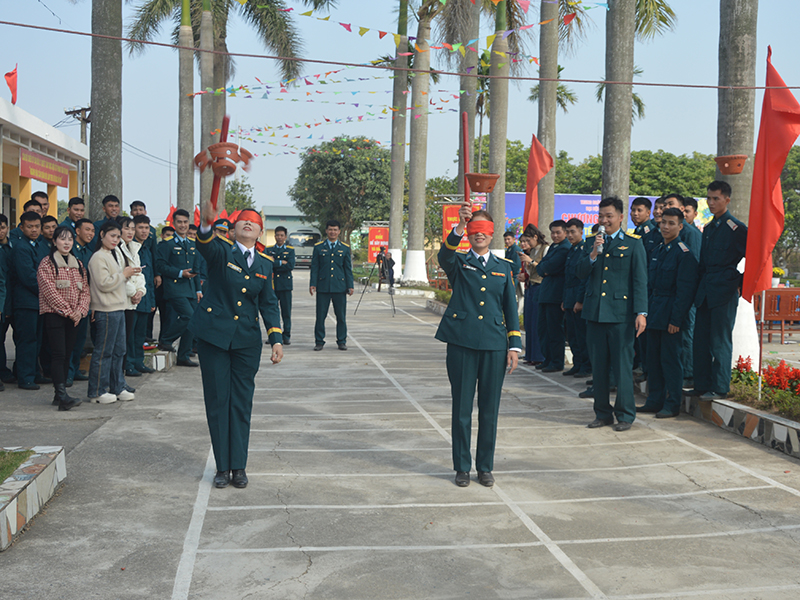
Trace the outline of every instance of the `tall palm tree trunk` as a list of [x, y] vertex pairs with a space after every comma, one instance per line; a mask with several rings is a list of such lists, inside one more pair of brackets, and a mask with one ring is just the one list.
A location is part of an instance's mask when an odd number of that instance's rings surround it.
[[[502, 252], [504, 246], [502, 233], [505, 225], [506, 152], [507, 148], [507, 131], [509, 88], [508, 77], [511, 59], [508, 55], [508, 43], [499, 32], [492, 46], [492, 51], [490, 73], [493, 77], [490, 81], [491, 113], [490, 122], [489, 159], [489, 172], [499, 174], [499, 178], [490, 199], [489, 211], [494, 221], [496, 230], [492, 240], [491, 247], [495, 253]], [[497, 3], [495, 32], [506, 31], [506, 0], [502, 0]]]
[[[193, 157], [195, 153], [194, 144], [194, 100], [192, 96], [193, 90], [193, 51], [181, 49], [179, 53], [179, 117], [177, 183], [177, 207], [191, 212], [194, 204], [194, 172]], [[193, 33], [191, 23], [190, 0], [182, 0], [181, 24], [179, 34], [179, 45], [185, 48], [193, 48]]]
[[[541, 3], [540, 21], [553, 20], [540, 28], [539, 72], [542, 79], [549, 79], [553, 81], [540, 81], [538, 101], [538, 139], [552, 157], [556, 157], [556, 117], [558, 84], [559, 6], [554, 3]], [[549, 224], [554, 217], [555, 169], [551, 169], [538, 183], [538, 197], [539, 207], [538, 226], [541, 231], [548, 231]]]
[[736, 154], [748, 155], [742, 174], [724, 175], [718, 170], [715, 178], [727, 181], [733, 189], [730, 208], [737, 218], [747, 222], [749, 215], [750, 194], [752, 185], [755, 123], [755, 90], [730, 90], [727, 86], [755, 86], [758, 0], [720, 0], [719, 73], [719, 85], [718, 98], [717, 152], [720, 156]]
[[[209, 0], [204, 0], [200, 31], [200, 49], [204, 51], [200, 55], [201, 89], [206, 90], [213, 87], [213, 56], [211, 52], [214, 46], [213, 37], [213, 18]], [[211, 131], [220, 125], [214, 123], [214, 94], [201, 94], [201, 148], [205, 149], [213, 143]], [[206, 169], [200, 176], [200, 203], [209, 201], [213, 179], [213, 175], [210, 169]]]
[[[92, 125], [90, 139], [90, 192], [89, 217], [95, 219], [99, 218], [102, 212], [102, 198], [110, 194], [122, 197], [122, 142], [121, 138], [122, 104], [121, 92], [122, 84], [122, 46], [119, 40], [92, 38], [91, 61], [92, 85], [91, 89]], [[92, 33], [122, 37], [122, 0], [95, 0], [92, 4]]]
[[[622, 200], [625, 211], [627, 210], [630, 182], [630, 174], [632, 85], [606, 84], [605, 90], [602, 177], [601, 197], [617, 196]], [[617, 0], [611, 4], [606, 19], [606, 82], [616, 81], [631, 82], [633, 78], [634, 64], [634, 49], [636, 14], [636, 0]]]
[[[463, 137], [459, 132], [459, 156], [457, 185], [458, 193], [463, 194], [464, 190], [464, 172], [472, 172], [472, 166], [475, 162], [475, 158], [472, 154], [474, 146], [476, 107], [478, 80], [477, 76], [478, 72], [479, 52], [473, 52], [467, 48], [462, 64], [462, 70], [473, 76], [461, 76], [460, 81], [460, 88], [464, 93], [460, 94], [459, 109], [459, 124], [461, 114], [467, 112], [469, 163], [465, 164], [463, 158], [465, 154], [463, 146]], [[470, 11], [470, 18], [465, 28], [467, 37], [463, 39], [468, 40], [480, 38], [480, 17], [481, 3], [476, 2]], [[479, 50], [479, 42], [474, 42], [474, 47]]]
[[427, 73], [430, 68], [430, 57], [429, 42], [432, 17], [426, 12], [419, 19], [416, 44], [419, 49], [414, 54], [414, 67], [417, 72], [412, 82], [411, 102], [412, 106], [412, 117], [410, 125], [410, 136], [409, 209], [409, 221], [408, 248], [403, 280], [410, 282], [427, 282], [427, 276], [424, 246], [426, 186], [426, 177], [429, 89], [430, 78]]
[[[407, 103], [407, 83], [408, 79], [406, 71], [398, 70], [394, 72], [392, 105], [398, 110], [393, 112], [391, 134], [391, 153], [390, 206], [389, 241], [389, 251], [395, 261], [395, 278], [400, 280], [403, 269], [402, 248], [403, 238], [403, 206], [405, 182], [406, 109]], [[396, 52], [395, 68], [403, 69], [408, 68], [408, 61], [406, 56], [399, 56], [401, 49], [405, 50], [408, 46], [407, 32], [408, 10], [408, 0], [400, 0], [400, 7], [397, 33], [401, 36]]]

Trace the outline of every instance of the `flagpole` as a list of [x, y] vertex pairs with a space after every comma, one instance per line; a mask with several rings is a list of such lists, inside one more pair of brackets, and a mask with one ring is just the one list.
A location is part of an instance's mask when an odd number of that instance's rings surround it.
[[763, 350], [763, 336], [764, 326], [765, 304], [765, 290], [762, 290], [761, 295], [760, 329], [759, 334], [759, 352], [758, 375], [758, 401], [761, 402], [762, 386], [762, 372]]

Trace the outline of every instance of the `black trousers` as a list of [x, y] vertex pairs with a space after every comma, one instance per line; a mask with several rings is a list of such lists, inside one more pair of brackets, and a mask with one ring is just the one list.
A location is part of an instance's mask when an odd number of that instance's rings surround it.
[[54, 313], [45, 313], [44, 318], [44, 328], [46, 332], [46, 339], [49, 347], [50, 365], [50, 374], [54, 385], [65, 383], [69, 372], [70, 362], [77, 336], [78, 328], [71, 319]]

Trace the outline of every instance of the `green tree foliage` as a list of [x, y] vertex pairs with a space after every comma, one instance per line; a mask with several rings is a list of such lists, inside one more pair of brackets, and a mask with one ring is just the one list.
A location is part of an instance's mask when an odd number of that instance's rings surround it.
[[[520, 140], [507, 140], [506, 146], [507, 150], [506, 187], [506, 192], [524, 192], [526, 183], [528, 161], [530, 150], [530, 146], [525, 146]], [[480, 172], [485, 173], [489, 172], [489, 158], [488, 153], [483, 153]], [[477, 157], [478, 147], [480, 140], [476, 138], [473, 150]], [[483, 138], [483, 146], [488, 148], [489, 136], [485, 135]]]
[[348, 244], [351, 232], [360, 227], [364, 220], [389, 220], [391, 153], [377, 142], [361, 136], [344, 138], [338, 138], [308, 149], [302, 156], [297, 179], [289, 191], [289, 196], [300, 210], [321, 229], [328, 219], [336, 219], [342, 223], [343, 240]]
[[426, 211], [425, 234], [425, 243], [426, 247], [437, 247], [442, 241], [443, 202], [447, 200], [440, 195], [458, 193], [456, 180], [443, 176], [439, 176], [427, 180], [426, 185]]
[[777, 243], [773, 254], [773, 258], [776, 264], [787, 265], [794, 256], [798, 247], [800, 247], [800, 147], [794, 145], [791, 149], [781, 175], [781, 183], [784, 200], [785, 221], [783, 234]]
[[240, 179], [231, 179], [226, 182], [225, 189], [225, 206], [229, 214], [233, 212], [247, 208], [253, 209], [255, 206], [253, 196], [253, 186], [248, 182], [246, 176]]

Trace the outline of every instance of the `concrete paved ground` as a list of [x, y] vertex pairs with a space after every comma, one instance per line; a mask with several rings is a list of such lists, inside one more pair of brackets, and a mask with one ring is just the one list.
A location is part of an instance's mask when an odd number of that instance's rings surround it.
[[393, 318], [386, 294], [367, 293], [356, 317], [352, 315], [358, 296], [349, 300], [349, 352], [338, 352], [332, 338], [323, 352], [313, 352], [313, 301], [305, 291], [307, 271], [298, 271], [293, 342], [282, 365], [269, 367], [266, 353], [257, 377], [247, 489], [211, 489], [213, 470], [197, 369], [180, 368], [136, 380], [137, 400], [116, 406], [85, 405], [66, 414], [49, 407], [51, 391], [21, 392], [10, 386], [0, 397], [0, 444], [64, 444], [69, 448], [67, 485], [16, 544], [0, 556], [0, 598], [348, 599], [679, 598], [795, 598], [799, 595], [800, 467], [795, 460], [686, 417], [661, 422], [645, 415], [626, 433], [584, 428], [593, 417], [590, 402], [576, 397], [581, 381], [522, 369], [505, 379], [493, 489], [454, 486], [449, 443], [449, 391], [444, 365], [444, 344], [432, 339], [438, 319], [424, 310], [424, 300], [396, 297], [398, 312]]

